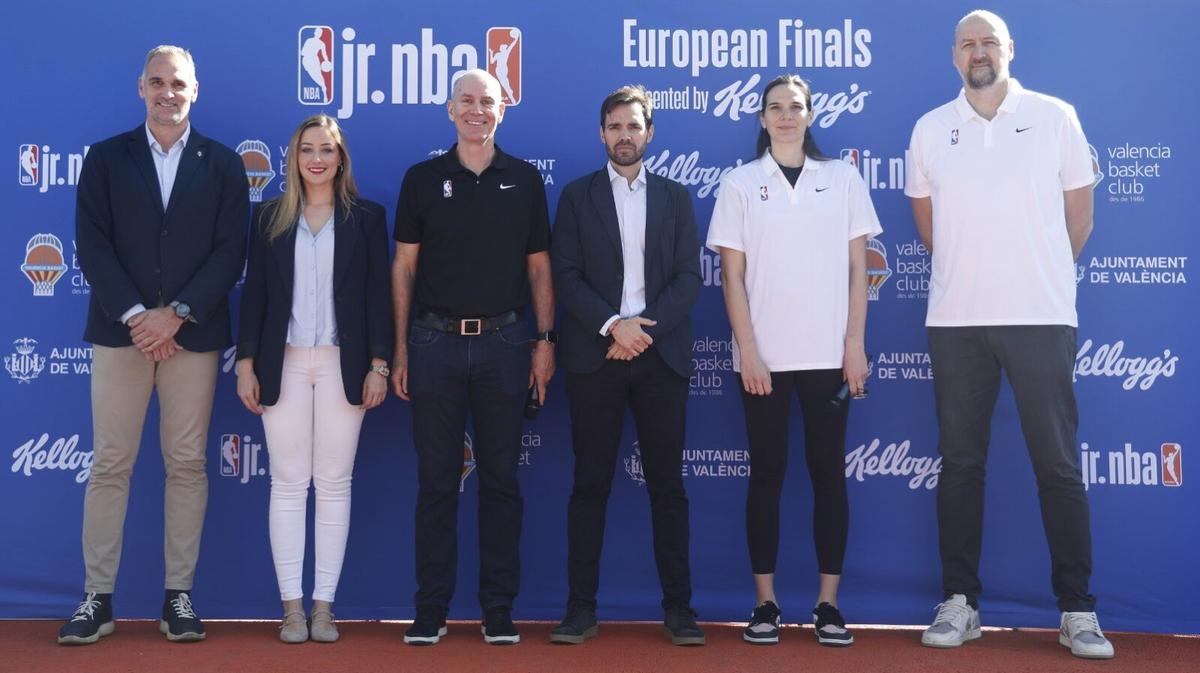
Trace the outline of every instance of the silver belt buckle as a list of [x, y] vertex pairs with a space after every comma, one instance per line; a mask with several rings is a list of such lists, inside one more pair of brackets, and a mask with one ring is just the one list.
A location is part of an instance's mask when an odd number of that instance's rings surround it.
[[482, 319], [462, 319], [460, 322], [460, 335], [467, 336], [474, 336], [482, 334]]

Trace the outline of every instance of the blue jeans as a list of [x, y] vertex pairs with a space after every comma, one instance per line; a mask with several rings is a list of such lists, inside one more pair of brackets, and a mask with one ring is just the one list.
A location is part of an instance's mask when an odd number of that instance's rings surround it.
[[457, 522], [458, 498], [465, 453], [464, 440], [467, 412], [472, 416], [474, 429], [473, 448], [479, 492], [479, 543], [480, 553], [479, 602], [484, 609], [511, 606], [520, 586], [519, 546], [523, 509], [517, 473], [524, 406], [527, 394], [531, 360], [528, 324], [522, 321], [472, 337], [432, 330], [415, 323], [410, 326], [408, 336], [408, 389], [413, 409], [413, 434], [417, 457], [419, 490], [416, 509], [415, 542], [417, 584], [416, 607], [447, 608], [454, 591], [457, 568]]

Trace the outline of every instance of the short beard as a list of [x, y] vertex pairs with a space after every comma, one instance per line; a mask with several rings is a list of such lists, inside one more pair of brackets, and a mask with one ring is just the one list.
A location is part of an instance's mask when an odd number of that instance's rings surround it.
[[978, 76], [975, 75], [974, 69], [968, 69], [967, 80], [968, 86], [973, 89], [982, 89], [990, 87], [997, 81], [998, 75], [995, 68], [989, 65], [984, 73]]
[[615, 166], [630, 166], [635, 165], [642, 160], [645, 152], [645, 146], [639, 148], [633, 146], [634, 151], [633, 155], [623, 159], [611, 149], [607, 152], [609, 158]]

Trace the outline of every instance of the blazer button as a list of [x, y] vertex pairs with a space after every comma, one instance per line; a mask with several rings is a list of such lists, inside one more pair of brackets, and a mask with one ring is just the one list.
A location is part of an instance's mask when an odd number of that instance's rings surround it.
[[161, 236], [166, 237], [168, 233], [166, 229], [161, 232]]

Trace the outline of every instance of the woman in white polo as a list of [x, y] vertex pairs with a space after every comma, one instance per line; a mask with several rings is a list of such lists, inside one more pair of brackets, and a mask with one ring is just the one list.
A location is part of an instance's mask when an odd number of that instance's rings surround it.
[[836, 605], [848, 528], [848, 503], [843, 473], [848, 403], [838, 400], [843, 384], [852, 396], [863, 392], [868, 371], [864, 342], [867, 302], [866, 239], [882, 232], [865, 184], [852, 165], [822, 157], [809, 130], [813, 119], [810, 89], [798, 75], [782, 75], [765, 85], [756, 159], [730, 172], [723, 179], [709, 229], [707, 246], [721, 255], [724, 296], [734, 335], [734, 367], [741, 377], [751, 460], [747, 505], [747, 531], [758, 602], [742, 637], [750, 643], [778, 643], [780, 611], [773, 588], [779, 536], [779, 502], [787, 461], [788, 410], [793, 388], [798, 396], [804, 420], [805, 455], [815, 499], [813, 532], [819, 567], [819, 592], [813, 613], [817, 640], [825, 645], [845, 646], [854, 642]]

